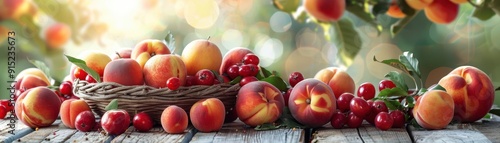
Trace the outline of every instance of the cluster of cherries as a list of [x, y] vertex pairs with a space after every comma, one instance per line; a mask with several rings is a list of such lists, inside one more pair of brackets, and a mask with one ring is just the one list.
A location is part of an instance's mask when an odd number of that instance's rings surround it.
[[[369, 82], [365, 82], [359, 86], [356, 97], [351, 93], [344, 93], [339, 96], [337, 100], [337, 112], [335, 112], [331, 120], [331, 126], [338, 129], [342, 128], [346, 125], [351, 128], [356, 128], [360, 126], [364, 120], [373, 125], [377, 128], [381, 130], [387, 130], [393, 127], [396, 128], [400, 128], [404, 127], [405, 121], [405, 116], [403, 111], [397, 110], [389, 111], [384, 101], [380, 100], [373, 101], [372, 99], [375, 97], [375, 89], [374, 85]], [[395, 84], [389, 80], [382, 80], [379, 84], [379, 91], [388, 88], [394, 88]]]
[[10, 100], [4, 99], [5, 100], [0, 100], [0, 119], [4, 119], [6, 117], [7, 113], [13, 110], [14, 108], [11, 103]]

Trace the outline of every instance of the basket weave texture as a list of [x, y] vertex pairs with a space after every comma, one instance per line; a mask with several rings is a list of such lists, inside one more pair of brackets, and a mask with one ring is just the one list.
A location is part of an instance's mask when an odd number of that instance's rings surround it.
[[224, 104], [227, 111], [232, 110], [236, 102], [236, 97], [240, 88], [239, 84], [231, 85], [226, 83], [209, 86], [203, 85], [197, 85], [186, 87], [182, 86], [176, 90], [170, 90], [167, 88], [157, 88], [144, 85], [138, 86], [126, 86], [116, 83], [111, 82], [93, 83], [89, 83], [86, 81], [77, 79], [73, 83], [73, 93], [78, 97], [85, 100], [93, 111], [98, 115], [101, 116], [106, 112], [105, 107], [114, 99], [118, 99], [118, 108], [126, 110], [131, 115], [131, 120], [136, 113], [143, 111], [150, 115], [153, 121], [159, 123], [162, 112], [167, 107], [171, 105], [175, 105], [180, 107], [186, 111], [189, 116], [189, 111], [192, 105], [201, 99], [214, 98], [220, 99]]

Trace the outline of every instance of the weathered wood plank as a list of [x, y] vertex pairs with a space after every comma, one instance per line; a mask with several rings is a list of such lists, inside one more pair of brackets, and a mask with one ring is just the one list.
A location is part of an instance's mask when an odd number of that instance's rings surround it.
[[372, 142], [380, 142], [389, 143], [393, 142], [397, 143], [402, 142], [411, 142], [411, 140], [410, 136], [405, 128], [392, 128], [386, 131], [383, 131], [378, 129], [374, 126], [369, 124], [363, 124], [362, 126], [358, 128], [359, 133], [362, 139], [365, 143]]
[[224, 124], [223, 128], [217, 132], [212, 132], [208, 133], [198, 132], [194, 135], [190, 142], [196, 143], [201, 142], [210, 142], [214, 143], [221, 142], [252, 142], [250, 143], [259, 142], [267, 142], [278, 143], [282, 142], [287, 143], [294, 142], [303, 142], [304, 137], [304, 131], [301, 129], [281, 129], [262, 131], [256, 131], [252, 128], [250, 128], [245, 125], [240, 121], [234, 121], [236, 122]]
[[161, 126], [159, 126], [155, 127], [148, 132], [140, 132], [136, 131], [134, 127], [132, 125], [127, 131], [127, 132], [113, 139], [111, 142], [116, 143], [120, 142], [125, 143], [140, 142], [157, 143], [155, 142], [161, 143], [165, 142], [174, 143], [179, 143], [183, 141], [185, 137], [185, 135], [189, 130], [193, 129], [189, 127], [184, 134], [169, 134], [165, 132]]
[[6, 117], [9, 117], [0, 121], [0, 142], [12, 142], [33, 131], [34, 130], [30, 128], [23, 123], [18, 120], [14, 118], [10, 118], [10, 113], [8, 113]]
[[422, 129], [418, 130], [412, 127], [411, 127], [414, 138], [417, 143], [420, 142], [424, 143], [429, 142], [448, 142], [452, 143], [461, 142], [491, 142], [487, 137], [475, 128], [470, 124], [452, 124], [454, 125], [449, 125], [446, 129], [436, 130], [424, 130]]
[[109, 142], [113, 138], [112, 136], [108, 136], [100, 132], [95, 131], [89, 132], [83, 132], [72, 129], [74, 132], [74, 134], [72, 135], [66, 140], [63, 142], [68, 142], [77, 143], [75, 142], [82, 143], [96, 143]]
[[67, 129], [59, 129], [50, 134], [46, 137], [45, 138], [42, 142], [64, 142], [69, 139], [72, 135], [76, 133], [77, 131], [73, 129], [65, 128]]
[[333, 129], [331, 126], [327, 125], [330, 127], [327, 127], [319, 129], [314, 133], [313, 134], [312, 138], [312, 142], [317, 143], [330, 143], [334, 142], [336, 143], [355, 142], [363, 142], [363, 141], [358, 133], [358, 129], [357, 128], [353, 128]]
[[471, 125], [475, 128], [490, 140], [490, 141], [495, 142], [500, 142], [500, 135], [499, 131], [500, 127], [500, 122], [485, 122], [481, 123], [474, 123]]
[[[26, 135], [19, 139], [24, 142], [30, 142], [37, 143], [46, 140], [46, 137], [50, 135], [56, 133], [54, 132], [58, 130], [62, 127], [59, 126], [62, 125], [60, 120], [56, 120], [51, 126], [47, 127], [41, 128]], [[63, 128], [65, 128], [64, 126]]]

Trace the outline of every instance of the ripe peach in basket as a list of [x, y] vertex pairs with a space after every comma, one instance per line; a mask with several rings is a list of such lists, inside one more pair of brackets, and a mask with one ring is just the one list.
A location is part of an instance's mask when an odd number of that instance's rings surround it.
[[137, 61], [141, 67], [145, 67], [144, 66], [148, 60], [149, 60], [156, 55], [170, 54], [171, 53], [167, 46], [161, 41], [160, 40], [152, 39], [147, 39], [142, 41], [135, 45], [134, 49], [133, 49], [131, 54], [131, 58]]
[[164, 130], [168, 133], [175, 134], [180, 133], [184, 133], [188, 125], [189, 118], [188, 117], [187, 113], [181, 108], [177, 106], [173, 105], [171, 105], [164, 110], [161, 115], [161, 124]]
[[203, 69], [207, 69], [216, 71], [220, 68], [222, 60], [222, 54], [218, 47], [213, 43], [207, 40], [202, 39], [204, 40], [195, 40], [189, 43], [183, 50], [182, 55], [182, 59], [185, 63], [187, 70], [187, 74], [190, 75], [194, 75], [199, 71]]
[[350, 75], [348, 73], [341, 69], [336, 67], [330, 67], [321, 70], [317, 72], [314, 78], [319, 80], [329, 85], [333, 91], [336, 98], [339, 98], [340, 95], [346, 92], [351, 93], [355, 93], [355, 85], [354, 81]]
[[266, 123], [272, 123], [278, 119], [282, 115], [284, 106], [284, 100], [281, 92], [273, 85], [263, 81], [254, 81], [256, 82], [251, 82], [243, 86], [238, 93], [237, 100], [235, 106], [236, 112], [240, 120], [246, 124], [251, 126], [255, 126], [260, 125]]
[[[111, 60], [111, 58], [106, 54], [105, 53], [93, 50], [89, 51], [87, 51], [83, 53], [78, 56], [81, 60], [85, 61], [87, 66], [98, 73], [102, 78], [104, 71], [104, 70], [106, 66]], [[70, 74], [74, 77], [72, 77], [73, 80], [77, 78], [74, 74]], [[72, 69], [73, 72], [77, 72], [73, 70], [76, 70], [80, 68], [74, 67], [76, 69]]]
[[134, 60], [130, 59], [118, 59], [110, 62], [106, 67], [104, 71], [103, 80], [105, 82], [113, 82], [128, 86], [135, 85], [143, 85], [144, 83], [143, 74], [143, 70], [139, 64]]
[[439, 81], [439, 85], [445, 88], [447, 93], [452, 96], [455, 106], [455, 113], [454, 117], [457, 121], [464, 122], [474, 122], [480, 119], [486, 115], [489, 111], [493, 104], [495, 94], [493, 85], [491, 80], [486, 73], [475, 67], [469, 66], [462, 66], [455, 69], [448, 74]]
[[208, 132], [217, 131], [221, 129], [224, 122], [225, 116], [225, 107], [222, 101], [216, 98], [209, 98], [207, 99], [203, 99], [197, 102], [191, 107], [190, 112], [190, 118], [191, 122], [196, 129], [202, 132]]
[[16, 116], [26, 125], [32, 128], [36, 128], [50, 126], [58, 117], [61, 105], [61, 101], [55, 92], [50, 89], [46, 87], [35, 87], [24, 92], [19, 96], [16, 102], [15, 107]]
[[78, 114], [84, 111], [91, 111], [90, 107], [88, 105], [84, 100], [70, 99], [69, 100], [65, 100], [62, 104], [60, 110], [60, 114], [61, 120], [65, 126], [69, 127], [70, 128], [75, 128], [75, 121]]
[[157, 55], [148, 60], [144, 66], [143, 71], [145, 83], [147, 85], [158, 88], [163, 88], [167, 87], [166, 81], [172, 77], [176, 77], [180, 79], [180, 84], [182, 87], [185, 83], [187, 73], [185, 65], [181, 58], [179, 56], [173, 55], [167, 54], [169, 55]]

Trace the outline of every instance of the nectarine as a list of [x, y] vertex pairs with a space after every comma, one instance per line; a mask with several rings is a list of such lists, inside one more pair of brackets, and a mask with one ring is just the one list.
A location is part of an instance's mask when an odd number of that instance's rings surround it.
[[193, 105], [190, 110], [190, 118], [191, 122], [196, 129], [202, 132], [208, 132], [217, 131], [221, 129], [224, 122], [226, 112], [225, 111], [225, 107], [222, 101], [216, 98], [210, 98], [206, 99], [200, 100]]
[[330, 67], [321, 70], [317, 72], [314, 78], [319, 80], [327, 84], [328, 84], [333, 91], [336, 98], [336, 99], [342, 94], [346, 92], [351, 93], [355, 93], [355, 85], [354, 81], [350, 75], [348, 73], [341, 69], [336, 67]]
[[249, 83], [245, 85], [239, 90], [235, 106], [236, 112], [240, 120], [246, 124], [254, 127], [266, 123], [273, 123], [282, 115], [284, 106], [284, 100], [282, 94], [276, 87], [269, 83], [262, 81], [255, 81]]
[[15, 107], [15, 111], [16, 115], [23, 123], [29, 127], [34, 128], [44, 127], [49, 126], [57, 119], [61, 105], [61, 101], [55, 92], [46, 87], [35, 87], [24, 92], [19, 96], [16, 102]]
[[185, 83], [187, 73], [185, 65], [181, 58], [179, 56], [173, 55], [167, 54], [169, 55], [158, 55], [153, 57], [147, 61], [143, 68], [144, 80], [146, 85], [152, 86], [158, 88], [163, 88], [167, 87], [166, 81], [172, 77], [176, 77], [180, 79], [180, 84], [182, 87]]
[[413, 115], [419, 125], [427, 129], [441, 129], [446, 127], [450, 123], [453, 118], [453, 112], [455, 107], [453, 102], [453, 98], [447, 93], [443, 91], [439, 90], [431, 90], [426, 92], [423, 96], [418, 99], [413, 109]]
[[336, 111], [336, 99], [333, 92], [330, 87], [326, 84], [316, 79], [309, 78], [302, 81], [297, 84], [293, 89], [289, 97], [288, 106], [293, 117], [298, 121], [303, 124], [312, 127], [319, 127], [329, 122]]

